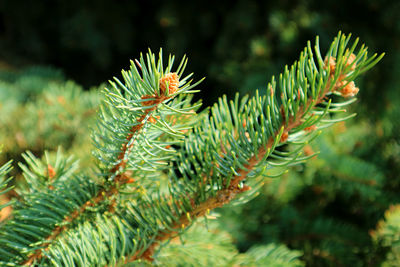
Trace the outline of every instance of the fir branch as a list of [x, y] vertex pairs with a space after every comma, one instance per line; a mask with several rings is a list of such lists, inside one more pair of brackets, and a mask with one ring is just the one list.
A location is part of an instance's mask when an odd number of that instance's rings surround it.
[[[0, 229], [0, 262], [6, 264], [14, 263], [66, 266], [89, 264], [93, 266], [146, 259], [151, 261], [157, 248], [161, 242], [181, 234], [199, 217], [206, 215], [211, 210], [229, 204], [248, 200], [257, 193], [257, 189], [263, 182], [263, 176], [273, 177], [278, 166], [285, 170], [290, 166], [305, 160], [311, 156], [302, 156], [299, 151], [318, 134], [318, 130], [338, 121], [345, 120], [354, 115], [337, 118], [330, 115], [346, 112], [343, 108], [353, 100], [340, 101], [359, 93], [352, 80], [378, 62], [382, 56], [367, 57], [367, 49], [363, 46], [356, 52], [357, 41], [347, 49], [350, 38], [339, 33], [324, 59], [320, 54], [318, 40], [313, 51], [310, 42], [297, 61], [291, 68], [286, 67], [278, 82], [273, 78], [263, 96], [236, 98], [228, 103], [225, 96], [211, 109], [212, 115], [201, 120], [184, 117], [194, 114], [199, 105], [190, 103], [191, 97], [186, 95], [198, 83], [191, 85], [190, 75], [181, 78], [186, 64], [186, 58], [181, 62], [176, 71], [172, 72], [173, 57], [164, 69], [161, 55], [157, 62], [151, 52], [137, 62], [138, 70], [132, 62], [130, 71], [122, 71], [124, 82], [115, 79], [105, 91], [105, 101], [101, 108], [97, 129], [93, 136], [100, 180], [97, 184], [85, 176], [71, 177], [53, 188], [41, 186], [34, 174], [29, 176], [36, 183], [26, 201], [15, 206], [15, 216]], [[158, 174], [169, 169], [169, 185], [165, 188], [160, 186]], [[128, 202], [121, 195], [124, 188], [133, 189]], [[104, 207], [115, 206], [120, 209], [106, 213]], [[192, 131], [188, 131], [194, 124], [198, 124]], [[290, 151], [281, 146], [288, 144]]]
[[[293, 129], [301, 124], [301, 120], [304, 113], [302, 110], [301, 113], [296, 120], [293, 116], [289, 117], [289, 123], [286, 127], [282, 126], [280, 131], [276, 133], [275, 137], [270, 137], [268, 142], [265, 147], [260, 148], [257, 155], [255, 155], [249, 159], [247, 163], [230, 182], [226, 189], [219, 190], [216, 196], [208, 199], [197, 206], [193, 206], [193, 210], [186, 214], [181, 215], [177, 222], [170, 228], [177, 231], [162, 232], [158, 233], [155, 239], [156, 241], [143, 252], [140, 256], [135, 255], [127, 261], [135, 261], [139, 258], [149, 259], [150, 261], [156, 247], [161, 242], [171, 238], [179, 234], [181, 229], [191, 224], [194, 219], [206, 215], [209, 211], [223, 206], [227, 204], [239, 194], [251, 189], [246, 185], [240, 187], [240, 184], [247, 176], [257, 166], [267, 153], [269, 154], [277, 140], [285, 142], [281, 139]], [[314, 106], [320, 103], [325, 96], [330, 87], [329, 85], [322, 95], [315, 103]], [[309, 108], [313, 101], [310, 101], [306, 107], [305, 110]], [[192, 198], [189, 202], [194, 203], [196, 199]]]
[[[353, 82], [356, 76], [378, 62], [382, 56], [375, 55], [367, 59], [367, 50], [363, 45], [356, 55], [354, 53], [358, 40], [350, 48], [346, 49], [350, 37], [340, 34], [334, 41], [325, 59], [321, 57], [317, 40], [314, 57], [310, 43], [301, 55], [299, 60], [290, 69], [286, 68], [279, 81], [279, 92], [276, 92], [276, 84], [274, 80], [268, 85], [266, 98], [257, 96], [249, 100], [245, 99], [239, 107], [238, 97], [229, 105], [224, 97], [213, 109], [212, 117], [195, 130], [193, 135], [187, 138], [181, 157], [180, 174], [185, 178], [181, 179], [176, 178], [176, 173], [172, 174], [172, 192], [173, 204], [165, 204], [161, 210], [170, 208], [172, 224], [167, 227], [160, 227], [153, 235], [145, 250], [136, 252], [126, 262], [141, 259], [152, 260], [152, 255], [161, 241], [167, 240], [179, 234], [197, 218], [203, 216], [209, 211], [229, 203], [241, 193], [252, 190], [250, 186], [241, 184], [245, 181], [250, 183], [256, 181], [259, 176], [265, 174], [266, 167], [283, 166], [300, 162], [304, 159], [298, 155], [281, 157], [275, 151], [278, 145], [289, 143], [302, 147], [308, 143], [309, 128], [323, 128], [332, 123], [346, 119], [352, 116], [326, 120], [327, 114], [337, 112], [342, 103], [331, 106], [333, 100], [332, 96], [337, 95], [347, 98], [355, 95], [358, 91]], [[156, 205], [162, 205], [163, 201], [159, 201]], [[277, 165], [273, 159], [279, 159]], [[280, 101], [275, 100], [280, 94]]]
[[[28, 185], [28, 189], [21, 189], [17, 191], [19, 195], [26, 198], [24, 201], [25, 205], [16, 206], [16, 210], [27, 209], [21, 213], [38, 208], [33, 204], [31, 208], [28, 204], [37, 197], [42, 195], [51, 196], [66, 185], [77, 190], [76, 195], [80, 191], [76, 185], [81, 184], [82, 188], [91, 189], [87, 192], [104, 191], [101, 189], [93, 190], [94, 184], [80, 181], [79, 178], [73, 177], [78, 167], [78, 161], [73, 162], [71, 157], [66, 158], [59, 147], [55, 161], [50, 161], [49, 156], [46, 150], [44, 162], [37, 158], [29, 151], [22, 155], [26, 161], [27, 165], [20, 163], [19, 164]], [[48, 246], [64, 231], [85, 211], [88, 206], [92, 207], [96, 205], [97, 198], [91, 201], [90, 197], [86, 196], [87, 201], [80, 207], [70, 212], [66, 212], [61, 222], [55, 223], [52, 232], [40, 242], [40, 246], [36, 251], [20, 264], [25, 265], [31, 265], [38, 259], [42, 257], [42, 251], [47, 249]], [[23, 219], [17, 216], [14, 221], [14, 223], [21, 219]], [[69, 201], [68, 195], [62, 200]]]
[[[69, 216], [65, 208], [71, 204], [80, 203], [84, 194], [82, 188], [87, 193], [93, 191], [92, 184], [85, 181], [80, 181], [73, 177], [74, 173], [78, 169], [77, 162], [73, 162], [71, 157], [67, 158], [62, 154], [59, 147], [56, 157], [54, 161], [50, 160], [47, 151], [45, 151], [45, 158], [43, 161], [37, 158], [28, 150], [23, 156], [27, 164], [18, 163], [23, 171], [23, 175], [27, 182], [27, 188], [19, 188], [17, 192], [20, 198], [14, 206], [14, 216], [7, 221], [3, 228], [13, 225], [17, 230], [11, 228], [0, 233], [0, 237], [10, 236], [10, 233], [18, 233], [27, 234], [35, 239], [37, 248], [33, 247], [34, 253], [20, 264], [27, 265], [32, 264], [36, 259], [41, 257], [42, 252], [62, 231], [66, 229], [73, 220], [80, 214], [75, 210]], [[61, 207], [65, 218], [60, 223], [55, 222], [61, 218], [56, 215], [57, 219], [48, 217], [39, 219], [36, 215], [31, 218], [29, 216], [33, 214], [37, 214], [44, 207], [54, 207], [56, 206]], [[9, 256], [19, 258], [18, 254], [11, 256], [14, 251], [15, 247], [8, 247], [6, 239], [1, 239], [0, 244], [3, 243], [9, 250]], [[69, 190], [74, 189], [75, 198], [63, 192], [65, 185]], [[50, 235], [48, 229], [44, 230], [42, 220], [47, 223], [44, 225], [54, 228]], [[61, 202], [54, 206], [54, 198]], [[93, 204], [88, 202], [81, 207]], [[0, 255], [0, 259], [4, 260], [3, 255]], [[62, 211], [56, 207], [58, 212]]]
[[[161, 50], [157, 62], [154, 54], [150, 52], [146, 55], [147, 63], [141, 54], [140, 61], [135, 60], [140, 72], [132, 61], [130, 71], [123, 71], [124, 84], [114, 77], [115, 82], [110, 81], [111, 89], [105, 88], [106, 99], [101, 109], [98, 129], [93, 136], [94, 143], [98, 149], [95, 153], [100, 161], [99, 167], [102, 173], [109, 181], [126, 182], [120, 181], [124, 177], [123, 173], [127, 170], [133, 171], [133, 176], [143, 176], [143, 172], [161, 170], [160, 160], [165, 162], [166, 158], [161, 157], [174, 153], [174, 149], [162, 150], [158, 148], [174, 144], [183, 137], [175, 128], [164, 121], [163, 116], [168, 113], [173, 114], [183, 113], [188, 109], [193, 111], [189, 112], [194, 115], [198, 105], [191, 105], [182, 97], [182, 93], [189, 93], [191, 89], [199, 83], [191, 84], [192, 80], [188, 80], [193, 74], [181, 78], [187, 62], [186, 56], [181, 62], [176, 72], [172, 72], [174, 57], [169, 57], [168, 65], [164, 68]], [[160, 135], [175, 135], [174, 140], [164, 141], [160, 139]], [[178, 96], [178, 101], [170, 101]]]
[[31, 151], [27, 151], [21, 155], [27, 164], [20, 163], [18, 164], [26, 181], [27, 189], [23, 188], [19, 188], [17, 191], [18, 195], [23, 196], [27, 196], [32, 193], [54, 188], [57, 184], [66, 182], [70, 177], [78, 168], [78, 162], [71, 157], [66, 158], [59, 147], [54, 161], [50, 159], [48, 151], [44, 152], [45, 159], [43, 161], [34, 156], [34, 155]]
[[5, 224], [1, 226], [0, 237], [0, 245], [4, 250], [0, 252], [0, 262], [4, 263], [25, 263], [31, 254], [41, 256], [38, 252], [47, 247], [49, 242], [54, 241], [46, 239], [50, 236], [53, 236], [57, 229], [63, 225], [64, 219], [72, 213], [76, 208], [85, 204], [92, 196], [96, 194], [97, 186], [85, 177], [75, 177], [71, 176], [69, 180], [54, 189], [48, 189], [32, 193], [25, 197], [25, 202], [18, 202], [13, 205], [13, 210], [12, 217], [7, 220]]
[[[135, 183], [136, 188], [140, 186], [128, 173], [132, 173], [132, 168], [127, 171], [127, 166], [129, 155], [140, 137], [145, 138], [147, 143], [151, 143], [154, 148], [145, 150], [150, 157], [157, 158], [152, 160], [158, 160], [163, 157], [155, 157], [162, 154], [166, 155], [175, 151], [171, 149], [158, 149], [162, 146], [170, 145], [159, 137], [166, 133], [175, 132], [174, 128], [179, 129], [189, 129], [193, 121], [181, 125], [177, 124], [173, 127], [167, 124], [155, 126], [155, 110], [172, 117], [186, 116], [195, 114], [195, 110], [199, 107], [198, 103], [190, 104], [191, 97], [181, 95], [198, 84], [191, 85], [191, 81], [187, 81], [191, 75], [180, 80], [178, 74], [182, 76], [187, 60], [183, 59], [176, 73], [163, 73], [162, 54], [160, 50], [159, 60], [156, 65], [155, 56], [150, 51], [147, 57], [147, 69], [142, 55], [138, 66], [142, 72], [141, 76], [132, 62], [131, 70], [127, 72], [123, 71], [125, 85], [115, 78], [116, 83], [110, 82], [112, 89], [105, 88], [106, 100], [102, 107], [100, 115], [99, 132], [93, 136], [94, 143], [103, 147], [107, 144], [114, 147], [108, 161], [104, 166], [109, 166], [116, 162], [108, 171], [102, 165], [100, 168], [104, 176], [108, 177], [104, 185], [101, 185], [96, 195], [74, 210], [57, 226], [45, 240], [44, 244], [24, 261], [22, 265], [29, 265], [40, 259], [51, 244], [78, 218], [90, 207], [96, 207], [117, 195], [125, 184]], [[130, 129], [122, 133], [125, 141], [121, 142], [121, 134], [114, 130], [115, 124], [126, 127], [130, 125]], [[134, 165], [134, 171], [143, 170], [140, 166], [149, 161], [142, 155], [143, 163]], [[172, 71], [173, 58], [171, 57], [165, 71]], [[110, 203], [109, 211], [113, 211], [115, 204], [115, 200]], [[104, 149], [97, 156], [103, 160]], [[132, 84], [131, 79], [139, 83]], [[127, 118], [135, 123], [129, 121], [123, 122]], [[176, 97], [176, 101], [169, 101]], [[158, 151], [152, 151], [155, 147]], [[143, 133], [146, 129], [148, 134]], [[157, 140], [161, 140], [158, 145]], [[159, 106], [163, 105], [164, 109]]]

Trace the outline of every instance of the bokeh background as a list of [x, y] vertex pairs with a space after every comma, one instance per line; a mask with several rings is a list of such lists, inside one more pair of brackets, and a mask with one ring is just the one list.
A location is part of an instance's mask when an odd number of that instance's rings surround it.
[[[61, 69], [67, 77], [86, 87], [100, 84], [118, 73], [129, 65], [129, 59], [137, 58], [140, 52], [150, 48], [156, 51], [161, 47], [179, 57], [186, 53], [190, 59], [190, 71], [207, 78], [202, 88], [206, 103], [213, 103], [221, 93], [232, 94], [238, 90], [249, 91], [265, 86], [271, 75], [279, 73], [284, 64], [290, 64], [296, 59], [308, 40], [313, 40], [317, 34], [321, 37], [322, 47], [328, 45], [339, 30], [356, 35], [373, 50], [390, 54], [371, 75], [380, 83], [388, 81], [398, 59], [400, 22], [399, 17], [400, 3], [396, 1], [331, 1], [215, 1], [211, 4], [198, 1], [187, 3], [179, 1], [115, 1], [107, 0], [85, 1], [38, 1], [2, 0], [0, 4], [0, 56], [4, 64], [19, 68], [23, 66], [43, 64]], [[364, 88], [363, 92], [367, 99], [380, 100], [384, 97], [382, 85], [379, 89]]]
[[[81, 158], [81, 166], [91, 165], [89, 129], [100, 99], [98, 92], [105, 82], [129, 66], [129, 61], [150, 48], [156, 52], [161, 46], [164, 52], [175, 54], [179, 60], [185, 53], [189, 58], [188, 70], [198, 78], [206, 77], [196, 98], [202, 98], [205, 106], [212, 105], [222, 93], [231, 98], [235, 93], [254, 94], [256, 89], [262, 90], [273, 75], [278, 75], [286, 64], [293, 64], [308, 41], [320, 36], [321, 47], [324, 52], [338, 31], [352, 34], [368, 45], [370, 54], [386, 52], [385, 59], [355, 83], [360, 87], [359, 100], [352, 108], [359, 117], [333, 127], [304, 152], [321, 151], [321, 155], [298, 167], [280, 179], [268, 181], [260, 196], [244, 206], [223, 209], [220, 221], [224, 229], [228, 229], [238, 250], [245, 251], [255, 244], [281, 243], [302, 253], [302, 260], [310, 266], [374, 266], [393, 259], [394, 266], [400, 254], [388, 240], [386, 244], [379, 235], [378, 222], [384, 218], [385, 211], [400, 202], [400, 0], [374, 1], [370, 0], [236, 1], [145, 1], [109, 0], [69, 1], [51, 0], [38, 1], [0, 0], [0, 142], [3, 146], [2, 163], [8, 160], [23, 161], [22, 152], [30, 150], [40, 158], [47, 148], [52, 154], [60, 144], [66, 153]], [[14, 175], [19, 178], [20, 170], [15, 167]]]

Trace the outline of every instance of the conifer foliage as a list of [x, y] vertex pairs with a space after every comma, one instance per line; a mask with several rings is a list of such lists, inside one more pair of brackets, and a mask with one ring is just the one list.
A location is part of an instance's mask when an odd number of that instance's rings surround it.
[[[319, 134], [321, 129], [354, 116], [346, 113], [345, 107], [355, 101], [354, 97], [359, 91], [354, 80], [377, 63], [383, 55], [368, 56], [365, 45], [358, 46], [358, 38], [351, 44], [349, 36], [339, 33], [325, 55], [321, 54], [317, 37], [314, 47], [309, 42], [297, 61], [260, 91], [252, 97], [237, 95], [232, 101], [223, 96], [212, 108], [198, 113], [200, 102], [192, 103], [193, 88], [202, 81], [193, 82], [191, 73], [185, 77], [186, 57], [175, 67], [172, 55], [164, 65], [161, 50], [157, 58], [151, 51], [132, 62], [129, 70], [122, 72], [122, 80], [114, 78], [104, 90], [104, 99], [99, 111], [97, 124], [92, 136], [97, 164], [92, 171], [78, 171], [74, 162], [59, 153], [54, 162], [43, 163], [28, 152], [24, 155], [28, 165], [21, 165], [28, 184], [27, 188], [17, 189], [19, 197], [12, 201], [13, 214], [0, 225], [0, 263], [9, 266], [29, 265], [38, 266], [115, 266], [139, 262], [161, 264], [169, 258], [162, 255], [163, 248], [175, 237], [191, 236], [187, 231], [201, 216], [207, 218], [214, 209], [225, 205], [243, 203], [254, 197], [266, 177], [278, 177], [290, 167], [315, 155], [302, 155], [303, 148]], [[246, 266], [284, 261], [287, 266], [300, 266], [299, 253], [278, 245], [255, 247], [246, 255], [235, 258], [229, 263]], [[47, 168], [47, 181], [39, 169], [44, 163]], [[10, 169], [7, 163], [0, 171], [0, 178]], [[7, 180], [0, 180], [0, 190], [4, 190]]]

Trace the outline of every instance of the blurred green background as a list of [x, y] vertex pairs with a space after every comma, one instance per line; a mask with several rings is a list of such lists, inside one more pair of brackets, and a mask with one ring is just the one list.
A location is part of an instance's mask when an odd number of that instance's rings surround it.
[[[372, 74], [375, 78], [367, 79], [382, 83], [391, 78], [391, 71], [381, 71], [395, 68], [398, 57], [400, 24], [399, 19], [400, 1], [331, 1], [215, 1], [211, 4], [195, 1], [189, 3], [178, 1], [113, 1], [107, 0], [85, 1], [36, 1], [2, 0], [0, 4], [0, 56], [4, 63], [16, 67], [43, 64], [62, 69], [67, 76], [85, 87], [96, 85], [107, 80], [129, 65], [129, 59], [137, 58], [140, 52], [150, 48], [156, 51], [161, 47], [179, 57], [186, 53], [190, 60], [189, 70], [195, 72], [199, 76], [206, 76], [207, 80], [202, 87], [207, 103], [213, 103], [222, 92], [231, 95], [238, 90], [249, 91], [265, 86], [271, 75], [279, 73], [284, 64], [291, 64], [298, 56], [307, 40], [313, 40], [317, 34], [321, 37], [322, 47], [326, 47], [339, 30], [359, 36], [373, 51], [385, 52], [389, 54]], [[374, 90], [370, 87], [364, 88], [363, 95], [368, 100], [382, 100], [384, 88]]]
[[[179, 59], [186, 53], [189, 58], [188, 71], [193, 72], [198, 79], [205, 76], [206, 80], [198, 87], [202, 90], [196, 97], [202, 98], [205, 106], [212, 105], [222, 93], [232, 97], [236, 92], [252, 94], [258, 89], [264, 89], [271, 76], [281, 73], [285, 64], [292, 64], [298, 57], [306, 42], [320, 35], [321, 47], [324, 52], [338, 32], [351, 33], [369, 47], [370, 53], [386, 53], [385, 59], [355, 83], [360, 87], [359, 100], [352, 107], [359, 117], [333, 127], [304, 152], [321, 151], [321, 155], [300, 166], [280, 179], [268, 181], [260, 196], [244, 206], [222, 209], [220, 222], [233, 238], [235, 246], [242, 252], [256, 244], [281, 243], [302, 253], [302, 260], [310, 266], [374, 266], [383, 263], [395, 267], [400, 256], [399, 242], [383, 244], [376, 225], [390, 205], [400, 202], [400, 0], [377, 1], [365, 0], [350, 1], [338, 0], [316, 1], [215, 1], [211, 3], [192, 1], [114, 1], [108, 0], [76, 1], [36, 1], [0, 0], [0, 142], [3, 146], [2, 163], [9, 159], [22, 160], [21, 153], [28, 149], [40, 157], [45, 149], [56, 151], [58, 145], [81, 160], [81, 166], [91, 166], [90, 126], [100, 99], [98, 92], [105, 82], [129, 66], [129, 61], [150, 48], [155, 52], [162, 46], [165, 52], [175, 54]], [[18, 177], [20, 171], [16, 168], [13, 173]]]

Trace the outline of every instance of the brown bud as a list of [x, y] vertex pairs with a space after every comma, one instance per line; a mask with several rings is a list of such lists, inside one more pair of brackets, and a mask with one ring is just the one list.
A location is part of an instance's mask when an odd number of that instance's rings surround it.
[[280, 143], [281, 141], [282, 143], [287, 141], [287, 140], [289, 136], [290, 135], [286, 132], [283, 132], [283, 133], [280, 139]]
[[329, 57], [329, 63], [328, 61], [328, 57], [326, 57], [324, 61], [325, 67], [326, 70], [329, 66], [330, 73], [332, 76], [335, 72], [336, 68], [336, 58], [334, 57]]
[[160, 92], [161, 95], [164, 95], [168, 87], [168, 91], [169, 89], [168, 93], [171, 94], [175, 93], [178, 89], [179, 85], [179, 78], [177, 74], [178, 73], [169, 73], [164, 76], [165, 77], [160, 78], [159, 82]]
[[351, 68], [349, 69], [354, 70], [356, 67], [356, 65], [354, 61], [355, 61], [356, 57], [356, 55], [352, 53], [349, 57], [346, 63], [346, 67], [351, 66]]
[[56, 174], [56, 173], [53, 167], [49, 164], [48, 163], [48, 167], [47, 170], [49, 179], [52, 179]]
[[355, 96], [359, 91], [359, 88], [356, 87], [354, 82], [352, 81], [345, 86], [345, 87], [340, 90], [341, 95], [346, 98], [349, 97]]

